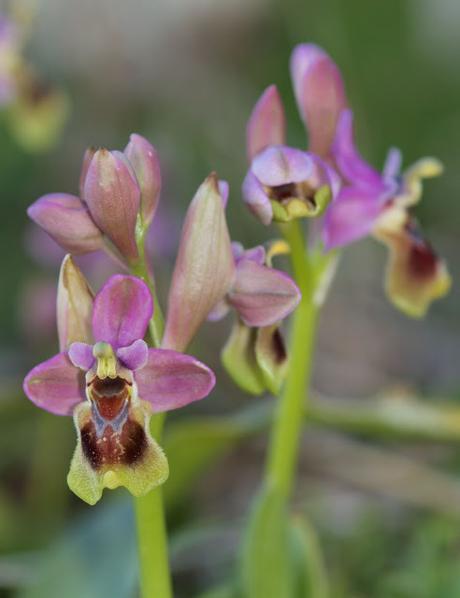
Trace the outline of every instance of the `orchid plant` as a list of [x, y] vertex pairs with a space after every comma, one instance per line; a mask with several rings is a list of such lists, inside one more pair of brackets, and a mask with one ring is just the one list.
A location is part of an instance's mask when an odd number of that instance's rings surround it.
[[[409, 316], [423, 317], [432, 301], [448, 292], [450, 281], [446, 266], [422, 236], [411, 209], [422, 197], [422, 179], [440, 174], [442, 167], [434, 158], [424, 158], [400, 174], [400, 151], [391, 149], [381, 174], [365, 161], [355, 148], [352, 117], [339, 68], [323, 50], [312, 44], [301, 44], [293, 50], [291, 68], [295, 97], [309, 136], [309, 149], [286, 146], [286, 124], [282, 101], [274, 84], [263, 93], [250, 116], [247, 129], [248, 172], [241, 188], [246, 206], [265, 226], [277, 224], [282, 238], [248, 249], [230, 239], [225, 211], [229, 193], [228, 184], [213, 173], [200, 185], [185, 216], [169, 291], [165, 323], [159, 303], [154, 273], [145, 249], [147, 233], [157, 210], [161, 188], [161, 171], [157, 150], [144, 138], [134, 133], [123, 152], [89, 148], [83, 158], [79, 194], [50, 193], [30, 205], [28, 215], [68, 253], [62, 264], [58, 283], [57, 318], [60, 353], [33, 368], [24, 379], [24, 392], [39, 407], [57, 415], [73, 415], [78, 441], [68, 476], [69, 488], [90, 505], [100, 500], [104, 489], [123, 486], [135, 497], [143, 598], [166, 598], [172, 595], [161, 485], [168, 482], [168, 455], [161, 448], [164, 413], [208, 396], [216, 383], [212, 369], [185, 352], [205, 321], [217, 321], [233, 311], [234, 325], [222, 352], [222, 364], [238, 386], [255, 396], [267, 391], [278, 397], [262, 487], [251, 514], [241, 553], [242, 566], [234, 594], [252, 598], [300, 597], [302, 567], [295, 569], [289, 554], [293, 531], [304, 533], [306, 524], [291, 520], [288, 507], [294, 483], [301, 431], [308, 409], [310, 377], [318, 316], [334, 274], [341, 248], [370, 234], [387, 245], [390, 253], [385, 286], [390, 300]], [[122, 271], [110, 277], [95, 295], [72, 256], [104, 250]], [[290, 256], [293, 277], [273, 267], [273, 260], [282, 253]], [[287, 349], [283, 339], [282, 322], [295, 311]]]

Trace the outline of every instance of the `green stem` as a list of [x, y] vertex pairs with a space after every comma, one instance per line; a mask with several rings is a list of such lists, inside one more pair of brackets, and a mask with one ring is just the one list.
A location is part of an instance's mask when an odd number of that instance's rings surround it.
[[[172, 586], [168, 554], [168, 544], [163, 493], [163, 489], [160, 487], [153, 490], [145, 496], [134, 499], [137, 528], [140, 569], [140, 585], [142, 598], [172, 598]], [[151, 340], [154, 347], [160, 347], [164, 328], [164, 322], [162, 312], [158, 300], [153, 279], [145, 259], [144, 242], [143, 236], [138, 243], [139, 247], [140, 259], [131, 269], [132, 273], [144, 280], [150, 289], [154, 303], [154, 313], [149, 325]], [[151, 434], [160, 444], [165, 420], [165, 416], [162, 412], [151, 417]]]
[[275, 487], [287, 497], [291, 494], [297, 463], [301, 431], [305, 421], [305, 412], [308, 402], [314, 343], [318, 312], [318, 308], [314, 302], [315, 278], [316, 270], [306, 251], [304, 238], [298, 221], [294, 221], [283, 227], [283, 233], [292, 250], [290, 254], [294, 276], [302, 294], [301, 300], [294, 315], [289, 351], [289, 369], [284, 391], [278, 402], [269, 449], [266, 473], [267, 484]]

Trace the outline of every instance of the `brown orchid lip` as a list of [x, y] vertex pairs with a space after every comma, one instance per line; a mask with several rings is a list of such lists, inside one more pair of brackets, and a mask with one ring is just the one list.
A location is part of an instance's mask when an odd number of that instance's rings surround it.
[[410, 245], [409, 254], [409, 268], [414, 277], [421, 279], [429, 279], [435, 274], [439, 260], [437, 255], [428, 241], [423, 238], [414, 222], [409, 221], [406, 225], [405, 229], [407, 234]]
[[102, 436], [98, 436], [94, 422], [90, 421], [84, 425], [81, 431], [81, 438], [83, 453], [93, 469], [97, 470], [116, 465], [125, 465], [132, 466], [141, 460], [145, 453], [147, 448], [147, 439], [146, 434], [142, 426], [137, 422], [128, 418], [124, 424], [120, 432], [116, 432], [110, 425], [107, 425]]

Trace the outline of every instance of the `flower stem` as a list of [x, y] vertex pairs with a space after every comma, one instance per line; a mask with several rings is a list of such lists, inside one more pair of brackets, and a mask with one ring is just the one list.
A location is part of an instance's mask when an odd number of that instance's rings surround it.
[[[135, 509], [137, 524], [139, 558], [140, 564], [140, 585], [142, 598], [172, 598], [172, 587], [168, 556], [167, 537], [162, 487], [155, 489], [145, 496], [135, 499]], [[152, 418], [152, 432], [159, 442], [161, 439], [161, 429], [165, 418], [159, 415]]]
[[[142, 598], [172, 598], [172, 586], [168, 555], [168, 546], [164, 504], [162, 487], [157, 487], [145, 496], [134, 499], [137, 525], [138, 545], [140, 568], [140, 586]], [[140, 260], [131, 268], [132, 273], [144, 280], [150, 289], [154, 303], [154, 313], [149, 325], [151, 339], [153, 347], [159, 347], [163, 336], [164, 322], [162, 312], [158, 300], [152, 275], [146, 262], [143, 241], [140, 245]], [[161, 413], [152, 416], [150, 425], [152, 436], [161, 444], [165, 415]]]
[[318, 307], [314, 302], [315, 282], [315, 265], [307, 254], [303, 235], [298, 221], [294, 221], [283, 227], [283, 233], [290, 247], [290, 254], [294, 276], [302, 294], [301, 300], [294, 315], [290, 344], [289, 370], [283, 393], [278, 402], [269, 449], [266, 470], [266, 481], [269, 486], [275, 486], [287, 499], [291, 492], [297, 464], [301, 431], [305, 421], [305, 415], [311, 374], [314, 343], [318, 312]]

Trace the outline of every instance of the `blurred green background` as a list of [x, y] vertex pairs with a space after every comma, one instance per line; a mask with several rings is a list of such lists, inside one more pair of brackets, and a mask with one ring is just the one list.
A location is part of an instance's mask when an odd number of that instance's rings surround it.
[[[168, 0], [125, 2], [118, 0], [36, 0], [26, 56], [49, 82], [67, 91], [71, 105], [69, 119], [56, 146], [46, 153], [32, 154], [22, 150], [3, 121], [0, 125], [1, 232], [0, 237], [0, 596], [41, 596], [51, 598], [135, 597], [136, 559], [129, 501], [123, 490], [111, 493], [93, 510], [79, 503], [67, 490], [65, 475], [75, 439], [70, 421], [40, 413], [26, 402], [20, 383], [28, 368], [57, 351], [52, 309], [59, 261], [50, 254], [40, 255], [42, 241], [36, 239], [24, 210], [43, 193], [58, 191], [76, 193], [82, 154], [88, 145], [124, 148], [131, 131], [145, 135], [159, 149], [164, 177], [161, 214], [157, 222], [154, 265], [165, 298], [182, 216], [199, 183], [213, 170], [230, 182], [229, 225], [234, 238], [249, 246], [268, 240], [276, 231], [263, 228], [244, 208], [239, 192], [245, 171], [245, 124], [255, 102], [266, 85], [277, 82], [288, 112], [290, 144], [305, 146], [305, 133], [295, 108], [288, 68], [289, 55], [296, 42], [313, 41], [324, 47], [341, 67], [356, 118], [359, 145], [364, 155], [378, 167], [392, 144], [402, 149], [406, 166], [423, 155], [439, 156], [447, 169], [443, 177], [429, 182], [417, 213], [429, 238], [448, 262], [455, 283], [449, 297], [434, 304], [425, 322], [409, 321], [386, 302], [382, 287], [385, 249], [367, 240], [346, 251], [324, 312], [316, 357], [315, 388], [326, 396], [363, 398], [403, 388], [432, 400], [460, 398], [460, 329], [458, 289], [460, 238], [460, 75], [459, 0], [324, 0], [318, 1]], [[331, 581], [331, 598], [451, 598], [460, 597], [460, 452], [455, 444], [374, 442], [316, 428], [306, 435], [296, 509], [307, 510], [317, 526]], [[260, 478], [264, 444], [263, 436], [243, 442], [193, 483], [187, 494], [178, 484], [170, 521], [177, 597], [189, 598], [230, 573], [244, 512]], [[245, 397], [232, 385], [216, 358], [229, 330], [229, 321], [205, 328], [193, 350], [218, 372], [218, 389], [203, 404], [171, 417], [172, 426], [192, 415], [232, 413], [264, 400]]]

